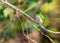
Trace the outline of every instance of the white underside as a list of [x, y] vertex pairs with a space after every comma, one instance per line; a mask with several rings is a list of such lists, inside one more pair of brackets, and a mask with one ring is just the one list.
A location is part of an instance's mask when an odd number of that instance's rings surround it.
[[38, 23], [42, 23], [43, 22], [40, 16], [36, 15], [36, 20]]

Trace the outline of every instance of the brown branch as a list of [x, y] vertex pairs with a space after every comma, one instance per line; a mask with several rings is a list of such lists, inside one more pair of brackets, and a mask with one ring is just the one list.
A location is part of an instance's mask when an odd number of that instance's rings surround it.
[[18, 11], [15, 12], [17, 13], [16, 16], [19, 20], [21, 22], [22, 32], [23, 30], [23, 35], [29, 40], [35, 43], [37, 43], [35, 40], [31, 39], [28, 35], [28, 30], [27, 32], [27, 36], [24, 32], [24, 30], [21, 19], [19, 18], [17, 14], [18, 14]]
[[41, 34], [45, 36], [53, 43], [55, 43], [53, 39], [52, 39], [47, 35], [43, 33]]
[[39, 28], [37, 28], [37, 27], [33, 25], [33, 22], [32, 25], [33, 26], [37, 29], [36, 30], [37, 30], [43, 35], [47, 37], [52, 43], [56, 43], [52, 40], [54, 39], [52, 39], [47, 35], [40, 31]]
[[20, 12], [18, 13], [22, 13], [26, 18], [34, 23], [36, 23], [39, 27], [43, 28], [41, 29], [43, 30], [50, 33], [55, 34], [60, 34], [60, 32], [54, 32], [47, 29], [43, 26], [36, 22], [36, 20], [35, 20], [30, 16], [24, 12], [20, 9], [13, 5], [7, 2], [7, 1], [2, 0], [0, 1], [8, 5], [18, 11]]

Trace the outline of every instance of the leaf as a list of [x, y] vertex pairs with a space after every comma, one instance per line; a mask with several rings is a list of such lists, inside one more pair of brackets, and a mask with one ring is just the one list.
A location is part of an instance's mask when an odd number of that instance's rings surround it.
[[11, 8], [5, 8], [3, 12], [5, 17], [7, 17], [9, 15], [10, 17], [10, 14], [14, 14], [14, 10]]
[[0, 21], [3, 21], [5, 18], [4, 14], [3, 16], [3, 11], [4, 10], [0, 9]]
[[54, 26], [50, 26], [49, 29], [52, 31], [56, 31], [54, 32], [58, 31], [58, 28]]
[[15, 27], [19, 33], [20, 32], [22, 31], [22, 27], [21, 22], [17, 22], [15, 25]]
[[5, 3], [0, 2], [0, 9], [4, 8], [3, 7], [3, 4]]
[[41, 7], [41, 11], [45, 12], [46, 13], [53, 10], [57, 5], [57, 2], [53, 1], [51, 3], [45, 2]]
[[11, 25], [10, 23], [10, 31], [14, 31], [14, 28], [15, 26], [13, 22]]
[[42, 11], [46, 13], [49, 11], [49, 6], [48, 8], [49, 5], [46, 1], [41, 7], [41, 11]]
[[47, 26], [51, 25], [50, 24], [50, 22], [48, 18], [46, 16], [45, 20], [42, 25]]
[[[54, 26], [51, 26], [47, 28], [50, 30], [56, 32], [58, 31], [58, 28]], [[50, 33], [46, 33], [47, 35], [53, 38], [56, 38], [58, 36]]]
[[14, 3], [18, 0], [9, 0], [9, 2], [13, 4]]
[[48, 12], [47, 15], [49, 17], [55, 17], [57, 15], [52, 12]]
[[59, 23], [60, 23], [60, 18], [56, 18], [56, 22]]
[[1, 15], [0, 16], [0, 21], [3, 21], [5, 18], [5, 16]]
[[45, 0], [49, 3], [51, 3], [53, 1], [51, 0]]
[[14, 26], [15, 27], [14, 23], [10, 23], [10, 25], [5, 25], [4, 28], [6, 37], [9, 36], [9, 37], [13, 37], [14, 35], [14, 28], [15, 30]]

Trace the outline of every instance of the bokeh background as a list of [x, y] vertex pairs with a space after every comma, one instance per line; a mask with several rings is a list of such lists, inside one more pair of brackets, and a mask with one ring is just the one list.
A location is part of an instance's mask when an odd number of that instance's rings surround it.
[[[34, 23], [33, 23], [26, 18], [23, 14], [19, 13], [14, 9], [8, 5], [0, 1], [0, 43], [34, 43], [34, 42], [30, 40], [23, 35], [23, 30], [21, 29], [24, 29], [24, 33], [30, 37], [30, 38], [34, 40], [38, 43], [52, 43], [49, 38], [45, 36], [46, 35], [48, 36], [52, 39], [54, 39], [52, 40], [56, 43], [60, 43], [60, 35], [56, 35], [46, 32], [42, 30], [40, 29], [42, 28], [35, 28], [38, 26]], [[42, 12], [42, 13], [45, 18], [45, 20], [41, 25], [45, 26], [46, 28], [52, 31], [57, 32], [58, 31], [59, 33], [60, 29], [60, 0], [7, 0], [8, 2], [9, 3], [10, 3], [20, 9], [26, 13], [34, 19], [36, 20], [36, 15], [35, 17], [36, 12]], [[43, 35], [41, 33], [42, 31], [45, 35]], [[39, 31], [35, 29], [37, 29], [41, 30]], [[18, 19], [17, 17], [18, 15]]]

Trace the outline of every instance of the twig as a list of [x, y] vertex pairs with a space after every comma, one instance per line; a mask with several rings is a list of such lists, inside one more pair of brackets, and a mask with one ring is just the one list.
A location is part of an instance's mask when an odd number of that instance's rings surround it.
[[[35, 43], [37, 43], [37, 42], [29, 37], [27, 33], [27, 36], [24, 32], [23, 25], [22, 27], [23, 35], [28, 39]], [[22, 24], [21, 23], [21, 25], [22, 25]]]
[[41, 32], [41, 34], [45, 36], [53, 43], [55, 43], [50, 37], [42, 32], [34, 25], [33, 24], [32, 22], [32, 27], [33, 25], [36, 29], [37, 30], [40, 32]]
[[36, 4], [36, 2], [34, 3], [25, 10], [25, 12], [28, 12], [29, 11], [38, 5], [41, 5], [42, 4], [42, 0], [38, 1]]
[[[22, 21], [19, 19], [17, 14], [16, 15], [16, 16], [19, 20], [21, 22], [21, 26], [22, 28], [23, 34], [26, 38], [35, 43], [37, 43], [35, 40], [31, 39], [28, 35], [28, 30], [27, 32], [27, 36], [24, 32], [23, 25], [22, 26]], [[17, 13], [19, 12], [15, 12]]]
[[22, 7], [26, 4], [28, 0], [24, 0], [24, 3], [21, 5], [19, 6]]
[[52, 40], [54, 39], [52, 39], [47, 35], [43, 33], [40, 33], [45, 36], [53, 43], [56, 43]]
[[35, 23], [39, 26], [45, 31], [53, 34], [60, 34], [60, 32], [54, 32], [47, 29], [43, 26], [36, 22], [36, 20], [35, 20], [30, 16], [24, 12], [20, 9], [13, 5], [5, 1], [5, 2], [2, 0], [0, 1], [8, 5], [18, 11], [20, 12], [18, 13], [21, 13], [27, 18], [31, 21]]

